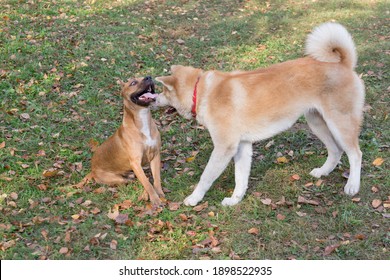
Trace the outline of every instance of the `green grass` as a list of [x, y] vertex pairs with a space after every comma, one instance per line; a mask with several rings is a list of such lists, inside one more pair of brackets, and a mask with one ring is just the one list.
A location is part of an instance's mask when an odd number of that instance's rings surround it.
[[[0, 7], [0, 144], [5, 141], [5, 147], [0, 149], [0, 259], [231, 259], [233, 253], [243, 259], [389, 259], [390, 235], [389, 209], [382, 206], [374, 210], [371, 204], [374, 199], [389, 200], [390, 191], [389, 156], [389, 43], [386, 1], [268, 1], [170, 1], [44, 1], [22, 2], [14, 0], [2, 0]], [[255, 144], [250, 186], [243, 201], [235, 207], [221, 207], [220, 202], [234, 190], [234, 169], [232, 163], [205, 196], [208, 206], [201, 211], [182, 205], [177, 209], [170, 209], [170, 204], [157, 213], [150, 213], [143, 202], [137, 200], [143, 187], [136, 181], [126, 186], [112, 188], [93, 186], [86, 190], [76, 190], [66, 186], [78, 182], [89, 171], [91, 154], [88, 144], [91, 138], [101, 142], [114, 132], [120, 123], [122, 106], [116, 80], [148, 75], [159, 76], [166, 74], [173, 63], [227, 71], [238, 69], [255, 69], [302, 56], [305, 37], [317, 24], [334, 19], [345, 25], [354, 37], [359, 57], [357, 72], [361, 74], [366, 86], [366, 103], [373, 108], [366, 111], [360, 139], [363, 156], [362, 188], [355, 201], [341, 193], [346, 180], [342, 174], [350, 168], [345, 156], [334, 172], [320, 182], [307, 175], [312, 168], [320, 166], [326, 160], [326, 150], [318, 140], [310, 134], [303, 119], [292, 129], [273, 138], [273, 146], [265, 147], [271, 139]], [[208, 132], [174, 114], [170, 116], [162, 109], [152, 112], [162, 134], [163, 183], [169, 203], [182, 201], [192, 191], [190, 186], [197, 183], [211, 153], [212, 145]], [[128, 215], [128, 224], [117, 224], [106, 215], [125, 200], [133, 201], [130, 207], [120, 209], [120, 213]], [[317, 201], [319, 205], [299, 204], [298, 197]], [[59, 171], [55, 177], [44, 177], [43, 172], [52, 168]], [[276, 158], [285, 155], [290, 162], [277, 165]], [[335, 244], [341, 245], [329, 254], [325, 254], [325, 248]], [[371, 164], [379, 156], [385, 160], [379, 167]], [[273, 199], [270, 206], [261, 202], [266, 198]], [[290, 180], [293, 174], [299, 174], [300, 180]], [[193, 161], [187, 160], [198, 152]]]

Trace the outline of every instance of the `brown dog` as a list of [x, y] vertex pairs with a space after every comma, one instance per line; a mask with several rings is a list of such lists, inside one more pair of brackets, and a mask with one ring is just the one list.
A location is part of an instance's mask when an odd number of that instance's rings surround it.
[[209, 130], [214, 146], [214, 150], [197, 186], [191, 195], [184, 200], [184, 204], [193, 206], [200, 202], [213, 183], [225, 169], [233, 157], [235, 164], [235, 188], [232, 196], [223, 200], [222, 205], [234, 205], [241, 201], [247, 189], [252, 157], [252, 143], [271, 137], [291, 127], [300, 116], [304, 114], [311, 129], [325, 145], [328, 151], [328, 158], [320, 168], [313, 169], [310, 174], [315, 177], [327, 176], [336, 166], [345, 150], [350, 164], [350, 176], [344, 188], [345, 194], [354, 195], [359, 192], [362, 154], [359, 147], [359, 136], [365, 92], [363, 83], [354, 70], [357, 62], [357, 55], [351, 35], [342, 25], [334, 23], [326, 23], [316, 28], [308, 37], [306, 44], [307, 57], [289, 61], [253, 71], [237, 71], [229, 73], [210, 71], [181, 66], [171, 66], [172, 75], [155, 79], [164, 84], [164, 92], [158, 95], [156, 102], [157, 106], [172, 105], [184, 117], [189, 118], [193, 116]]
[[[123, 98], [124, 106], [123, 123], [116, 132], [95, 150], [91, 162], [91, 172], [75, 187], [81, 187], [93, 179], [98, 183], [110, 185], [115, 185], [126, 184], [129, 180], [129, 171], [133, 171], [144, 187], [144, 192], [142, 196], [146, 201], [149, 197], [154, 206], [161, 204], [161, 199], [164, 195], [161, 185], [160, 174], [160, 153], [161, 141], [159, 132], [156, 125], [153, 120], [148, 106], [155, 101], [154, 84], [151, 77], [131, 79], [127, 82], [120, 82], [122, 87], [121, 94]], [[150, 163], [152, 173], [154, 181], [154, 187], [149, 181], [142, 168], [145, 163]]]

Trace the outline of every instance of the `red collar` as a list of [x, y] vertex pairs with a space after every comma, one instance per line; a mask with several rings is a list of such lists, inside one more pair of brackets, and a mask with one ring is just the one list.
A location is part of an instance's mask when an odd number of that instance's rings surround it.
[[198, 77], [194, 87], [193, 95], [192, 100], [193, 102], [191, 112], [193, 117], [196, 118], [196, 111], [197, 95], [197, 88], [200, 78], [201, 77]]

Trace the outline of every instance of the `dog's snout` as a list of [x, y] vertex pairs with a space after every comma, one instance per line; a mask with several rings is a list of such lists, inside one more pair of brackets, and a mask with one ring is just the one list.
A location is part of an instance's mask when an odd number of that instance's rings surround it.
[[151, 81], [152, 79], [152, 77], [151, 76], [147, 76], [143, 79], [146, 81]]

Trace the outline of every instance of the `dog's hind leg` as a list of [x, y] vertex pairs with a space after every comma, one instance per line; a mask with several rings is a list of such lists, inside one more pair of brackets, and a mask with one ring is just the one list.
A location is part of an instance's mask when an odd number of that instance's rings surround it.
[[222, 205], [227, 206], [231, 206], [236, 204], [240, 202], [244, 196], [246, 192], [248, 185], [248, 181], [250, 172], [252, 157], [252, 142], [246, 142], [242, 141], [239, 145], [237, 153], [234, 157], [235, 167], [235, 188], [233, 193], [230, 198], [226, 198], [222, 201]]
[[192, 194], [184, 200], [184, 204], [188, 206], [194, 206], [198, 204], [203, 198], [205, 194], [209, 189], [213, 183], [221, 174], [225, 169], [233, 156], [237, 153], [238, 144], [232, 145], [222, 145], [223, 141], [218, 144], [219, 145], [214, 145], [214, 149], [207, 164], [205, 169], [202, 174], [200, 180]]
[[350, 174], [347, 183], [344, 188], [344, 192], [349, 195], [354, 195], [359, 192], [361, 171], [362, 153], [359, 147], [359, 139], [358, 137], [360, 130], [361, 117], [357, 116], [349, 115], [333, 111], [330, 116], [323, 116], [334, 138], [337, 142], [340, 147], [346, 152], [350, 166]]
[[309, 174], [313, 176], [319, 178], [322, 176], [327, 176], [331, 172], [332, 172], [339, 162], [343, 152], [343, 150], [339, 147], [327, 125], [323, 118], [318, 111], [308, 111], [305, 115], [308, 124], [313, 133], [324, 143], [327, 149], [328, 155], [326, 162], [321, 166], [323, 167], [313, 169]]

